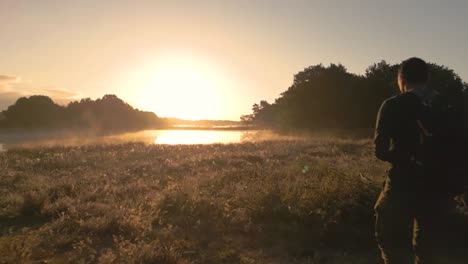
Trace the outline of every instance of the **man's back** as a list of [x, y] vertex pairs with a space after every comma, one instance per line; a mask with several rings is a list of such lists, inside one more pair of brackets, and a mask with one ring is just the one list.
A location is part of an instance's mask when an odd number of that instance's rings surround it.
[[[393, 97], [386, 100], [382, 105], [378, 115], [374, 139], [376, 156], [381, 160], [391, 162], [393, 171], [402, 169], [407, 170], [412, 166], [414, 167], [413, 161], [418, 153], [420, 144], [420, 131], [417, 122], [421, 103], [419, 98], [415, 94], [406, 92]], [[391, 183], [389, 187], [408, 190], [415, 190], [416, 176], [413, 172], [410, 176], [398, 173], [389, 175]]]
[[375, 133], [375, 153], [377, 158], [391, 163], [391, 168], [380, 196], [375, 205], [376, 227], [376, 237], [385, 263], [413, 263], [414, 260], [424, 262], [435, 259], [433, 250], [439, 247], [433, 243], [441, 240], [436, 237], [436, 227], [444, 225], [444, 220], [442, 216], [447, 207], [443, 199], [434, 199], [437, 192], [437, 186], [434, 180], [438, 175], [430, 172], [424, 164], [422, 147], [425, 139], [425, 131], [421, 124], [425, 117], [425, 106], [433, 100], [434, 92], [427, 87], [428, 73], [428, 65], [422, 60], [418, 58], [410, 58], [402, 63], [399, 69], [398, 80], [399, 88], [402, 93], [387, 100], [382, 105], [378, 114]]

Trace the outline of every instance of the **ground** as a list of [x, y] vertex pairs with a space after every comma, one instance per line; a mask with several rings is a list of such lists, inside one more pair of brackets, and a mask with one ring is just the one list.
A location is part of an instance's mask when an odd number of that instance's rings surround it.
[[0, 154], [0, 256], [5, 263], [31, 262], [48, 263], [377, 263], [378, 253], [373, 234], [373, 206], [383, 181], [387, 165], [374, 159], [371, 140], [351, 140], [323, 137], [310, 140], [287, 140], [236, 144], [190, 145], [147, 145], [136, 143], [109, 145], [92, 145], [69, 147], [54, 147], [10, 150]]

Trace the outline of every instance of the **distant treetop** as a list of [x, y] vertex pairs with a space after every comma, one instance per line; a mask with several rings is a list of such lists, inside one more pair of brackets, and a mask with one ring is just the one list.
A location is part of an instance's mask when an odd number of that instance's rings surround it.
[[21, 97], [12, 105], [6, 110], [2, 112], [3, 119], [0, 117], [0, 128], [17, 129], [85, 129], [100, 132], [125, 131], [160, 127], [163, 122], [152, 112], [145, 112], [134, 108], [116, 96], [111, 94], [106, 94], [102, 98], [94, 100], [87, 98], [71, 102], [66, 106], [61, 106], [53, 102], [51, 98], [41, 95], [35, 95], [28, 97]]
[[[343, 128], [373, 128], [377, 111], [383, 101], [399, 92], [397, 84], [397, 74], [399, 65], [391, 65], [383, 60], [368, 67], [363, 75], [352, 74], [347, 71], [346, 67], [340, 64], [332, 64], [327, 67], [321, 64], [310, 66], [294, 75], [294, 80], [290, 87], [286, 90], [271, 104], [263, 100], [253, 105], [251, 114], [241, 116], [241, 120], [246, 123], [264, 127], [286, 130], [294, 129]], [[444, 66], [430, 63], [429, 85], [455, 104], [462, 104], [468, 100], [468, 87], [454, 71]]]

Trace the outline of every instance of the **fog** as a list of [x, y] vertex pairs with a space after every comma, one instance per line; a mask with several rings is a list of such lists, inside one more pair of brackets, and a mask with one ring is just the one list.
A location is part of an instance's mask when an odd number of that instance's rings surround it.
[[28, 148], [54, 146], [77, 146], [91, 144], [118, 144], [132, 142], [139, 142], [147, 144], [168, 144], [172, 145], [177, 144], [226, 144], [275, 140], [289, 140], [298, 139], [299, 136], [282, 135], [268, 130], [216, 130], [184, 129], [176, 129], [172, 130], [146, 130], [127, 133], [108, 135], [100, 135], [82, 132], [36, 132], [6, 133], [0, 134], [0, 151], [4, 151], [12, 148]]

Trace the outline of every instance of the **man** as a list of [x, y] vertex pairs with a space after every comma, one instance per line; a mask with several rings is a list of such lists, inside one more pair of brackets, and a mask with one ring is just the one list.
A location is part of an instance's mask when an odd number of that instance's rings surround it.
[[436, 175], [428, 170], [421, 161], [424, 154], [421, 148], [421, 143], [424, 137], [430, 134], [420, 120], [424, 118], [423, 109], [431, 104], [436, 92], [427, 86], [429, 71], [426, 62], [418, 58], [411, 58], [402, 62], [398, 72], [398, 84], [401, 94], [388, 99], [382, 104], [378, 114], [375, 133], [375, 155], [380, 159], [391, 163], [391, 167], [383, 189], [375, 205], [376, 221], [376, 236], [384, 263], [390, 264], [395, 263], [401, 264], [410, 263], [435, 263], [436, 257], [433, 253], [437, 243], [436, 227], [441, 224], [442, 215], [450, 199], [438, 194]]

